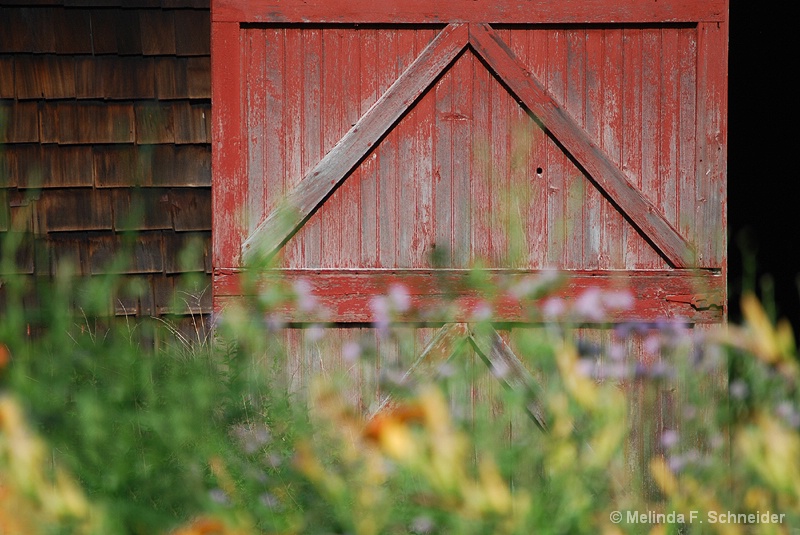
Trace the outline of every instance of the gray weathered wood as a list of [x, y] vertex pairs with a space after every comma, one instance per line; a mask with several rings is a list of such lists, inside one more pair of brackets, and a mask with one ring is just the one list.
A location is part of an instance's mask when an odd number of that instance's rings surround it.
[[465, 24], [452, 24], [447, 26], [383, 95], [287, 196], [285, 200], [261, 223], [242, 245], [242, 257], [246, 265], [272, 257], [277, 251], [357, 164], [433, 82], [463, 49], [467, 45], [468, 32]]
[[655, 206], [643, 196], [641, 192], [628, 181], [624, 173], [546, 91], [541, 84], [529, 72], [492, 28], [486, 24], [470, 24], [470, 44], [521, 101], [553, 135], [565, 149], [587, 172], [601, 189], [618, 205], [620, 209], [645, 235], [674, 267], [689, 267], [693, 265], [695, 255], [691, 246], [672, 226]]

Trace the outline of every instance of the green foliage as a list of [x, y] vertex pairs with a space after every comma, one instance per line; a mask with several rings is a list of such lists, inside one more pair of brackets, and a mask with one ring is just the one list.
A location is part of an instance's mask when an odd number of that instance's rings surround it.
[[[304, 303], [306, 288], [275, 283], [259, 289], [254, 300], [218, 318], [214, 337], [189, 345], [165, 321], [111, 322], [102, 315], [119, 282], [111, 277], [75, 282], [67, 270], [40, 289], [38, 306], [23, 306], [24, 280], [4, 278], [6, 305], [0, 331], [0, 467], [0, 532], [138, 534], [260, 533], [353, 534], [406, 533], [786, 533], [800, 523], [800, 374], [791, 327], [775, 323], [752, 296], [742, 300], [746, 324], [714, 330], [690, 329], [677, 324], [608, 326], [601, 340], [585, 339], [579, 306], [626, 306], [624, 294], [589, 293], [571, 306], [550, 301], [528, 315], [555, 321], [512, 330], [507, 339], [540, 386], [533, 394], [547, 422], [547, 432], [540, 431], [524, 412], [533, 391], [499, 388], [510, 372], [480, 359], [476, 337], [496, 324], [482, 315], [449, 362], [439, 363], [438, 373], [394, 380], [392, 403], [377, 412], [355, 402], [353, 378], [346, 373], [310, 374], [305, 389], [292, 388], [285, 369], [289, 353], [276, 334], [275, 311], [288, 303]], [[386, 316], [377, 329], [403, 352], [415, 347], [408, 330], [392, 328], [390, 319], [408, 305], [402, 288], [393, 288], [382, 303]], [[709, 523], [707, 513], [758, 514], [766, 511], [786, 515], [781, 523]], [[629, 522], [628, 512], [683, 514], [684, 521]], [[537, 300], [559, 280], [536, 280], [523, 293]], [[476, 269], [470, 282], [488, 296], [496, 292], [491, 279]], [[384, 358], [379, 349], [365, 343], [351, 351], [355, 360]], [[631, 360], [633, 346], [654, 357], [647, 362]], [[614, 524], [612, 512], [622, 511], [622, 521]]]

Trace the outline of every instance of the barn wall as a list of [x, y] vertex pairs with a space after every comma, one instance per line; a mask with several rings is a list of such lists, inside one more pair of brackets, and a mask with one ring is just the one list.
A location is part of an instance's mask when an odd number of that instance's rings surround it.
[[[63, 1], [0, 2], [0, 233], [24, 232], [26, 246], [20, 251], [17, 272], [31, 276], [52, 276], [64, 262], [72, 261], [81, 277], [107, 273], [109, 260], [122, 246], [124, 232], [137, 231], [132, 262], [121, 270], [123, 278], [141, 278], [148, 289], [140, 299], [109, 295], [109, 312], [116, 315], [150, 316], [174, 313], [183, 318], [177, 322], [189, 324], [196, 314], [209, 314], [211, 305], [209, 244], [211, 235], [210, 68], [210, 13], [208, 0], [148, 0], [87, 2]], [[196, 290], [175, 307], [171, 298], [179, 275], [189, 272], [199, 274]], [[178, 253], [190, 243], [197, 245], [203, 254], [189, 265], [179, 265]], [[0, 284], [0, 307], [4, 299]]]

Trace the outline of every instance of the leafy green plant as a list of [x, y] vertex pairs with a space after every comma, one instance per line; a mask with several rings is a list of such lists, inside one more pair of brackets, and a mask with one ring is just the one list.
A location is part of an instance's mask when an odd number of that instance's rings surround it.
[[[800, 374], [791, 327], [773, 323], [752, 295], [743, 299], [744, 325], [698, 330], [673, 323], [608, 325], [603, 339], [586, 339], [581, 326], [588, 316], [595, 325], [610, 308], [630, 306], [625, 292], [592, 289], [571, 304], [550, 300], [528, 314], [542, 322], [513, 331], [506, 338], [540, 386], [535, 390], [493, 388], [476, 403], [463, 397], [483, 375], [508, 382], [510, 370], [478, 359], [482, 333], [497, 326], [487, 313], [465, 328], [463, 348], [429, 375], [407, 376], [389, 368], [381, 408], [360, 406], [351, 394], [353, 379], [343, 372], [311, 376], [306, 389], [293, 388], [284, 371], [288, 351], [279, 340], [275, 312], [285, 306], [313, 307], [303, 286], [276, 282], [215, 320], [214, 336], [189, 345], [165, 321], [110, 322], [101, 313], [119, 282], [112, 277], [77, 282], [66, 272], [39, 290], [44, 297], [35, 310], [21, 305], [24, 282], [5, 278], [7, 305], [0, 328], [0, 388], [4, 389], [0, 427], [0, 524], [7, 532], [136, 534], [377, 533], [787, 533], [800, 524]], [[402, 348], [410, 331], [393, 327], [392, 318], [407, 306], [403, 288], [395, 287], [376, 305], [383, 315], [378, 329]], [[378, 348], [359, 343], [347, 350], [352, 360], [383, 358]], [[541, 431], [525, 413], [533, 398], [546, 425]], [[537, 280], [526, 290], [539, 296], [560, 281]], [[643, 348], [655, 358], [643, 363], [631, 357], [631, 347]], [[489, 296], [491, 282], [477, 270], [472, 279]], [[23, 523], [4, 505], [10, 503], [25, 514]], [[647, 416], [663, 418], [668, 423], [656, 428]], [[37, 452], [20, 463], [24, 451]]]

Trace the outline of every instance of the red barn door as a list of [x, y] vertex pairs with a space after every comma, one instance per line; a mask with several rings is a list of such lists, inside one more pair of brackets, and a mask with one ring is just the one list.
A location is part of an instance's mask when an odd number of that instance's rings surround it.
[[[261, 259], [275, 258], [284, 277], [305, 279], [327, 314], [301, 320], [330, 322], [330, 334], [342, 347], [350, 336], [369, 336], [376, 312], [369, 304], [396, 282], [406, 287], [413, 308], [439, 303], [445, 290], [459, 295], [465, 311], [456, 321], [467, 321], [486, 297], [460, 288], [475, 263], [488, 267], [493, 277], [510, 281], [553, 268], [570, 274], [561, 295], [570, 299], [589, 286], [631, 288], [637, 305], [615, 315], [613, 321], [676, 318], [695, 324], [721, 322], [725, 314], [727, 0], [490, 1], [486, 0], [308, 1], [212, 1], [212, 59], [214, 235], [214, 301], [217, 309], [241, 295], [236, 274]], [[490, 303], [497, 319], [522, 325], [529, 319], [511, 299], [498, 299]], [[419, 353], [437, 330], [419, 329]]]

